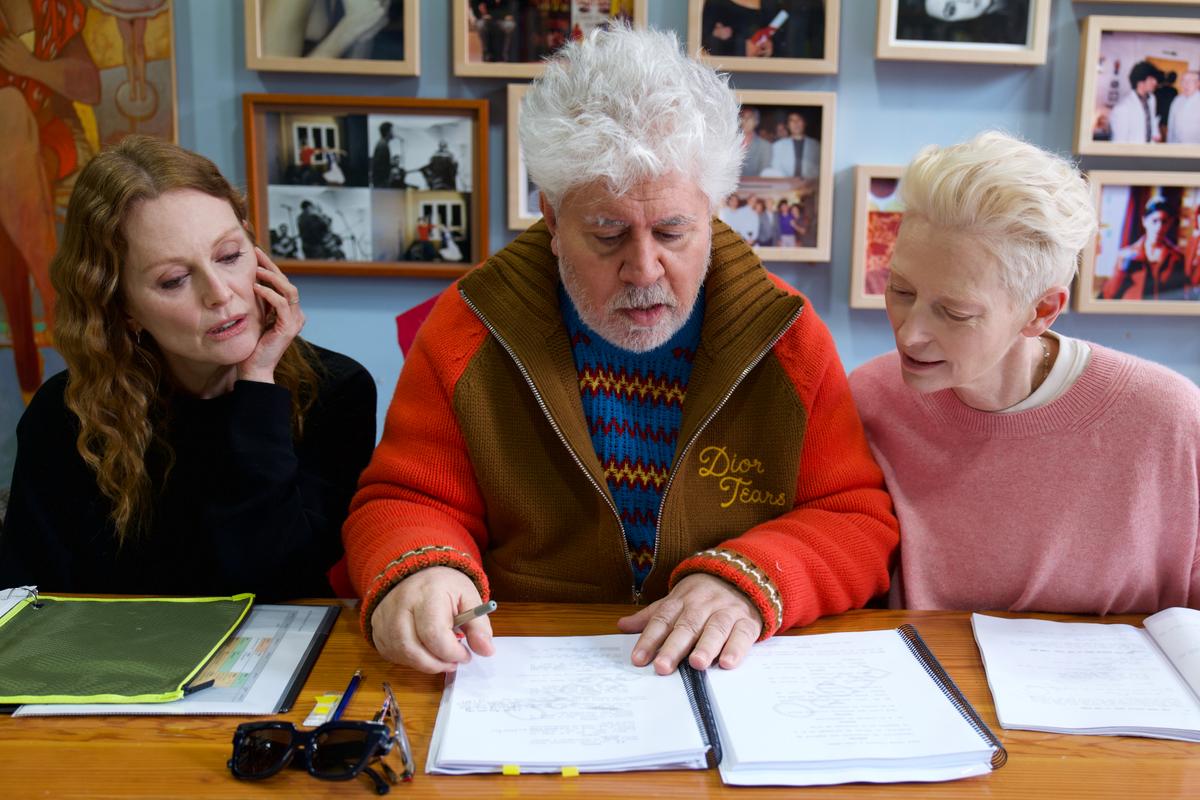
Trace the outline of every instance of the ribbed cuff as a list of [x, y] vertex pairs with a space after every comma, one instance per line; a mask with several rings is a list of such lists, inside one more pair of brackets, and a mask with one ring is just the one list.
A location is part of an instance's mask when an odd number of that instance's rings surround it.
[[474, 582], [482, 600], [486, 601], [489, 597], [489, 587], [487, 578], [481, 568], [468, 553], [446, 545], [428, 545], [405, 552], [387, 564], [374, 580], [365, 594], [360, 617], [360, 625], [368, 642], [374, 645], [370, 620], [374, 610], [390, 590], [403, 579], [425, 568], [436, 566], [447, 566], [463, 572]]
[[683, 578], [690, 574], [701, 573], [713, 575], [733, 585], [750, 599], [762, 617], [764, 627], [758, 641], [766, 640], [779, 629], [783, 615], [783, 607], [779, 591], [769, 577], [752, 562], [740, 553], [724, 549], [710, 549], [697, 553], [681, 562], [672, 573], [669, 584], [672, 588]]

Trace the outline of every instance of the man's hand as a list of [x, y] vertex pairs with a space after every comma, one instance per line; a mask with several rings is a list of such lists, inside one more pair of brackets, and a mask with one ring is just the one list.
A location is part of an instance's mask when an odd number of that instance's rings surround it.
[[683, 578], [668, 595], [634, 614], [617, 620], [618, 628], [624, 632], [642, 634], [633, 649], [632, 660], [637, 667], [653, 662], [656, 673], [665, 675], [674, 671], [685, 655], [693, 668], [706, 669], [718, 658], [721, 668], [732, 669], [741, 662], [762, 631], [762, 617], [749, 599], [729, 583], [711, 575], [696, 573]]
[[428, 673], [454, 672], [459, 664], [470, 660], [472, 652], [488, 657], [494, 652], [490, 622], [486, 616], [476, 618], [463, 626], [470, 651], [458, 640], [452, 628], [453, 617], [482, 603], [474, 582], [463, 573], [450, 567], [435, 566], [421, 570], [405, 578], [390, 590], [372, 613], [371, 621], [374, 644], [384, 659]]

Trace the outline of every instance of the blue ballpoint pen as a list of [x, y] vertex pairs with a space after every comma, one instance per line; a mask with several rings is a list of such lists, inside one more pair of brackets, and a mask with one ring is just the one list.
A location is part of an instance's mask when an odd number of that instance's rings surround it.
[[362, 676], [361, 670], [356, 670], [352, 677], [337, 706], [332, 714], [327, 721], [335, 721], [339, 719], [348, 705], [361, 680]]

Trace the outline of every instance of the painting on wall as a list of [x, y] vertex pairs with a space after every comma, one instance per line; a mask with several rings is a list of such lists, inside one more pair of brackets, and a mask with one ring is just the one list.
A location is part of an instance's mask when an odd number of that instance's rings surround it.
[[13, 348], [20, 388], [27, 398], [42, 381], [37, 347], [52, 344], [53, 294], [47, 273], [65, 218], [66, 204], [79, 171], [98, 150], [134, 132], [176, 140], [176, 98], [170, 0], [10, 0], [0, 5], [0, 171], [5, 189], [0, 194], [0, 344]]
[[838, 64], [838, 37], [841, 0], [690, 0], [688, 16], [688, 51], [723, 71], [737, 72], [836, 73]]
[[271, 71], [416, 76], [419, 72], [419, 0], [245, 0], [245, 47], [247, 68]]
[[1085, 249], [1076, 294], [1078, 311], [1087, 312], [1200, 315], [1200, 174], [1180, 172], [1091, 171], [1089, 180], [1100, 223], [1095, 246]]
[[455, 75], [467, 77], [534, 78], [543, 73], [543, 60], [572, 39], [580, 39], [595, 29], [617, 24], [645, 26], [648, 0], [450, 0], [453, 5], [452, 33]]
[[858, 165], [855, 171], [855, 203], [850, 290], [850, 307], [881, 309], [885, 307], [885, 292], [890, 271], [890, 265], [903, 214], [903, 207], [899, 191], [899, 179], [904, 167], [892, 166]]
[[833, 173], [833, 125], [835, 114], [835, 94], [830, 92], [801, 92], [766, 90], [741, 90], [737, 94], [741, 106], [739, 116], [746, 148], [738, 186], [719, 209], [718, 217], [746, 239], [763, 260], [825, 261], [830, 254]]
[[877, 24], [876, 58], [888, 59], [1033, 65], [1046, 63], [1051, 0], [958, 0], [954, 2], [934, 2], [930, 0], [879, 0]]
[[1076, 123], [1075, 149], [1079, 153], [1105, 155], [1200, 158], [1200, 19], [1089, 16], [1084, 22], [1081, 45], [1081, 70]]
[[486, 160], [487, 102], [483, 100], [276, 95], [244, 95], [248, 190], [251, 220], [259, 238], [285, 272], [355, 275], [419, 275], [432, 277], [460, 275], [487, 253], [487, 173]]

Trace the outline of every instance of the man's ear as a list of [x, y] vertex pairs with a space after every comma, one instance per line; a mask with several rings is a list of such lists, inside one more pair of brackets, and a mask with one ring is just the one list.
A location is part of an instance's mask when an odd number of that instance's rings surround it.
[[551, 249], [555, 256], [559, 256], [557, 234], [558, 221], [554, 209], [548, 200], [545, 193], [539, 191], [539, 207], [544, 220], [551, 235]]
[[1053, 286], [1048, 289], [1035, 301], [1033, 318], [1022, 328], [1021, 333], [1029, 337], [1036, 337], [1048, 330], [1057, 318], [1066, 308], [1069, 298], [1069, 289], [1064, 286]]

